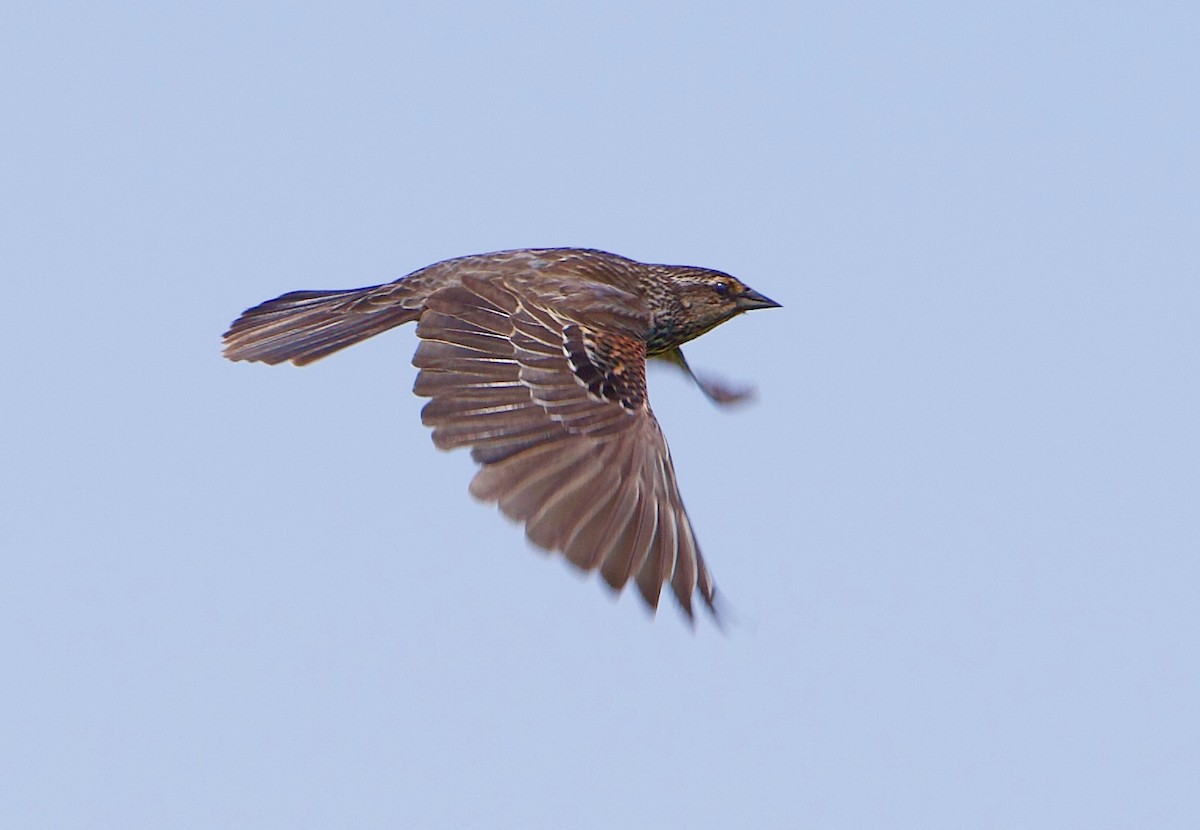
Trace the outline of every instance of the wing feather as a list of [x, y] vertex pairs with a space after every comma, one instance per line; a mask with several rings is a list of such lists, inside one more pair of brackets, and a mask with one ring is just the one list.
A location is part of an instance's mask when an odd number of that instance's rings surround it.
[[[630, 332], [636, 310], [616, 309], [608, 316], [622, 324], [611, 329], [596, 328], [566, 311], [503, 281], [464, 277], [461, 283], [432, 293], [416, 330], [421, 342], [412, 361], [420, 371], [413, 391], [431, 399], [421, 413], [439, 448], [469, 446], [481, 467], [469, 489], [479, 499], [496, 503], [504, 514], [525, 524], [527, 537], [541, 548], [562, 553], [565, 559], [584, 571], [599, 570], [605, 582], [618, 592], [633, 578], [644, 601], [654, 610], [666, 584], [690, 617], [693, 593], [699, 591], [711, 610], [714, 592], [679, 495], [665, 439], [645, 400], [645, 344]], [[561, 295], [582, 305], [585, 293], [577, 284]], [[616, 303], [612, 292], [600, 292], [600, 299]]]

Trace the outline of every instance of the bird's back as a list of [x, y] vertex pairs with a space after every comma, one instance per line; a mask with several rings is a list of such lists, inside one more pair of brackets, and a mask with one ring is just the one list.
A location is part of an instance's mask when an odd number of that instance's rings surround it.
[[[356, 289], [290, 292], [244, 311], [225, 334], [225, 354], [229, 359], [305, 365], [393, 327], [419, 319], [429, 295], [472, 278], [504, 281], [540, 297], [550, 304], [581, 306], [593, 314], [625, 321], [623, 325], [649, 326], [644, 287], [651, 267], [621, 256], [592, 249], [552, 248], [544, 249], [518, 249], [460, 257], [439, 262], [385, 284]], [[629, 322], [632, 317], [646, 318], [635, 324]]]

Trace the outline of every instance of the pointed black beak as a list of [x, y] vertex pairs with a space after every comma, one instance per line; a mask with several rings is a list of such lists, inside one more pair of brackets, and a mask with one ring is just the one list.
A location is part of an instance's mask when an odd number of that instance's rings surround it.
[[751, 289], [748, 289], [737, 297], [737, 305], [740, 310], [744, 311], [758, 309], [782, 307], [780, 304]]

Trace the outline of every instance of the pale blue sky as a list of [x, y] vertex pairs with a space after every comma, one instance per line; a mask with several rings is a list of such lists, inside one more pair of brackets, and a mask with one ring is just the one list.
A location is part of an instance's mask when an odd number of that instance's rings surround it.
[[[1196, 4], [1005, 3], [605, 4], [7, 3], [0, 15], [0, 253], [5, 275], [0, 450], [0, 826], [19, 828], [510, 827], [533, 828], [1194, 828], [1200, 825], [1200, 45]], [[527, 548], [520, 530], [469, 498], [470, 459], [434, 450], [412, 395], [411, 326], [303, 369], [230, 364], [219, 357], [219, 335], [242, 308], [288, 290], [380, 283], [442, 258], [503, 247], [593, 245], [640, 259], [720, 267], [786, 306], [730, 322], [688, 350], [693, 366], [758, 385], [754, 406], [722, 413], [668, 370], [650, 378], [685, 498], [717, 582], [740, 617], [726, 637], [705, 620], [693, 635], [670, 606], [657, 619]]]

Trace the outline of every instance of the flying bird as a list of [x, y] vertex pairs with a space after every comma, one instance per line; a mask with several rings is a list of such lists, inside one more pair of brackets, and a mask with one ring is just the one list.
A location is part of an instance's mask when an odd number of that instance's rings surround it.
[[679, 346], [743, 312], [780, 306], [728, 274], [706, 268], [647, 264], [599, 250], [562, 248], [513, 250], [449, 259], [382, 285], [348, 290], [291, 292], [246, 310], [223, 336], [228, 359], [304, 365], [400, 324], [417, 322], [415, 395], [431, 398], [421, 412], [438, 448], [468, 447], [479, 466], [469, 492], [525, 525], [527, 537], [540, 548], [558, 552], [583, 571], [597, 570], [616, 592], [632, 580], [653, 612], [666, 584], [690, 619], [696, 593], [715, 616], [716, 590], [681, 499], [666, 441], [647, 400], [646, 359], [662, 358], [680, 367], [718, 404], [741, 400], [745, 393], [693, 375]]

